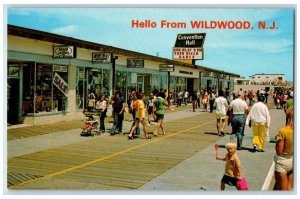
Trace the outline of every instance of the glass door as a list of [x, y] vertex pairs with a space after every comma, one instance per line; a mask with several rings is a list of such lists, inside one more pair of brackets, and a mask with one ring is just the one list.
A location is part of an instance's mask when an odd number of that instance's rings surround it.
[[20, 68], [19, 63], [9, 63], [8, 66], [8, 70], [7, 89], [7, 122], [10, 124], [15, 124], [19, 123], [19, 94], [20, 82], [19, 76]]

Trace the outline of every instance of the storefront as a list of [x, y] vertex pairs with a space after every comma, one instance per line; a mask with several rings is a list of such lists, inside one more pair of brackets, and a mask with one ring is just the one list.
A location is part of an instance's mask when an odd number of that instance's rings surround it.
[[[132, 90], [144, 92], [147, 97], [152, 92], [164, 91], [168, 89], [168, 72], [160, 72], [160, 66], [170, 64], [174, 66], [174, 71], [170, 72], [170, 89], [176, 97], [179, 91], [197, 91], [203, 84], [211, 88], [216, 88], [216, 78], [210, 77], [200, 76], [200, 69], [190, 64], [144, 54], [67, 37], [20, 27], [8, 25], [7, 74], [7, 122], [11, 124], [24, 123], [34, 125], [58, 122], [81, 118], [83, 117], [82, 110], [87, 106], [89, 93], [94, 93], [96, 97], [103, 94], [108, 98], [112, 95], [113, 85], [113, 64], [115, 64], [115, 90], [120, 90], [127, 100]], [[94, 62], [95, 55], [108, 54], [116, 58], [115, 62], [108, 61], [104, 62]], [[129, 60], [141, 60], [141, 65], [137, 66], [129, 65]]]

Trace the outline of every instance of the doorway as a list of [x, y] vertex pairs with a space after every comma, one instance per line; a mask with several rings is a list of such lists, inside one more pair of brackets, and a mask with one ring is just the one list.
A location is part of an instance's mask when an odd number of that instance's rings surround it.
[[10, 124], [18, 124], [19, 122], [19, 80], [20, 82], [19, 78], [8, 78], [7, 83], [7, 122]]
[[194, 79], [190, 78], [187, 78], [187, 89], [188, 93], [192, 93], [194, 90]]

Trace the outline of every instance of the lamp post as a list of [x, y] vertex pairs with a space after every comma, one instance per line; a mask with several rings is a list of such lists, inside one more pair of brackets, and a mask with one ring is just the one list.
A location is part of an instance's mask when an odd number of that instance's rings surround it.
[[112, 92], [114, 96], [115, 90], [115, 65], [116, 61], [118, 58], [118, 56], [114, 56], [116, 57], [113, 57], [112, 62]]

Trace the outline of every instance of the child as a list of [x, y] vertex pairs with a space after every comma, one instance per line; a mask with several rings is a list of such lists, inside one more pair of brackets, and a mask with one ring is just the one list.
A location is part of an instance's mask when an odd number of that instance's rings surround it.
[[235, 186], [238, 190], [237, 185], [237, 183], [239, 179], [242, 179], [241, 167], [241, 163], [236, 153], [237, 146], [236, 143], [231, 142], [226, 144], [226, 148], [228, 152], [225, 157], [219, 157], [217, 153], [216, 155], [216, 159], [226, 161], [225, 172], [225, 173], [221, 181], [221, 190], [224, 190], [225, 188], [225, 184], [227, 184], [231, 186]]

